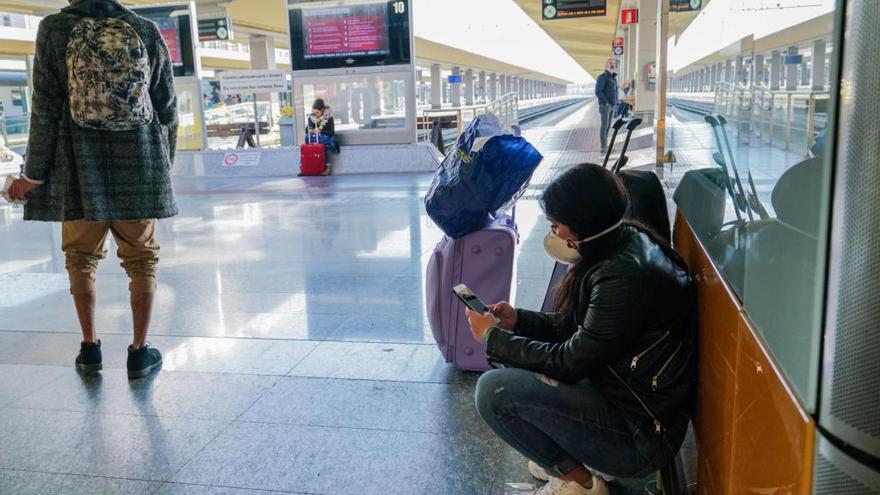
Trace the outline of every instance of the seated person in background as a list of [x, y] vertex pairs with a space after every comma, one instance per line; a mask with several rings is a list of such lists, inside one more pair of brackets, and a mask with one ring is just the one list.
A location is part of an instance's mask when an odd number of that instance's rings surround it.
[[632, 93], [631, 81], [627, 81], [622, 84], [619, 90], [617, 107], [615, 112], [617, 117], [626, 117], [629, 113], [632, 107], [628, 102], [630, 94]]
[[327, 166], [330, 167], [330, 152], [339, 154], [340, 148], [335, 139], [335, 125], [330, 106], [326, 106], [323, 99], [319, 98], [313, 103], [312, 112], [308, 119], [307, 136], [306, 143], [314, 143], [317, 135], [317, 142], [325, 145], [327, 152]]
[[515, 308], [503, 301], [490, 307], [491, 315], [467, 314], [475, 338], [486, 343], [489, 360], [507, 367], [486, 372], [476, 386], [476, 404], [480, 415], [501, 438], [530, 460], [529, 470], [536, 478], [549, 482], [532, 493], [536, 495], [604, 495], [610, 493], [605, 477], [642, 478], [673, 461], [688, 429], [696, 370], [694, 342], [695, 296], [684, 260], [663, 240], [647, 228], [625, 217], [629, 202], [627, 192], [618, 178], [598, 165], [584, 164], [572, 167], [548, 185], [540, 202], [552, 227], [544, 242], [549, 256], [572, 266], [556, 290], [556, 313], [547, 314]]

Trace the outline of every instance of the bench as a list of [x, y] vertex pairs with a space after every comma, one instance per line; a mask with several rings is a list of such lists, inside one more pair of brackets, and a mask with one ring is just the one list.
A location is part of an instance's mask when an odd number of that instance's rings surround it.
[[459, 118], [459, 114], [455, 112], [456, 113], [440, 114], [429, 116], [422, 116], [417, 118], [417, 129], [420, 135], [424, 134], [428, 137], [429, 141], [435, 145], [440, 152], [445, 154], [446, 139], [444, 137], [443, 130], [450, 129], [456, 129], [456, 137], [461, 131], [460, 127], [461, 123]]
[[[209, 138], [218, 138], [239, 137], [236, 148], [244, 148], [246, 145], [256, 149], [257, 145], [254, 138], [256, 134], [255, 129], [255, 123], [249, 123], [227, 124], [209, 124], [207, 127], [207, 134]], [[268, 135], [270, 131], [269, 122], [259, 122], [259, 130], [261, 135]]]

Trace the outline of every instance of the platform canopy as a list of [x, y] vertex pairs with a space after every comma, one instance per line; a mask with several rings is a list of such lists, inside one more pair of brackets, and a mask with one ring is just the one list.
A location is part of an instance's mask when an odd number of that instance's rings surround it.
[[[512, 0], [528, 15], [578, 63], [595, 78], [603, 72], [605, 62], [610, 56], [612, 42], [617, 32], [621, 8], [638, 8], [638, 2], [623, 0], [607, 0], [607, 15], [599, 17], [586, 17], [545, 21], [542, 17], [542, 0]], [[696, 17], [699, 11], [670, 14], [669, 25], [669, 37], [675, 36], [684, 31]], [[711, 0], [702, 0], [704, 8]]]

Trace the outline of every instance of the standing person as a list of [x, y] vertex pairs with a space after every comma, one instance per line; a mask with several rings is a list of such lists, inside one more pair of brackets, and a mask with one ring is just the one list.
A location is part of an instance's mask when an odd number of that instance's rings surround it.
[[669, 244], [642, 225], [626, 219], [629, 201], [624, 186], [616, 176], [599, 165], [585, 164], [571, 167], [548, 186], [540, 200], [551, 227], [544, 244], [549, 256], [572, 266], [556, 290], [556, 308], [552, 314], [527, 311], [503, 302], [490, 306], [491, 316], [467, 312], [474, 338], [485, 343], [489, 360], [507, 366], [481, 375], [476, 387], [476, 404], [480, 415], [498, 436], [530, 460], [529, 469], [534, 477], [548, 482], [533, 495], [606, 495], [610, 492], [600, 472], [613, 477], [640, 478], [668, 464], [674, 458], [686, 434], [695, 379], [695, 296], [685, 263]]
[[598, 100], [601, 121], [600, 134], [600, 147], [601, 153], [605, 153], [607, 149], [607, 135], [610, 125], [611, 116], [617, 102], [618, 94], [617, 84], [615, 72], [615, 61], [612, 59], [607, 59], [605, 66], [605, 71], [596, 79], [595, 93]]
[[324, 175], [329, 175], [331, 162], [330, 157], [331, 152], [337, 154], [340, 152], [340, 148], [335, 138], [335, 124], [330, 107], [326, 105], [323, 99], [319, 98], [313, 102], [312, 112], [309, 116], [307, 130], [310, 135], [306, 137], [308, 142], [317, 138], [317, 142], [324, 145], [327, 152], [327, 168]]
[[17, 199], [27, 199], [24, 220], [62, 222], [62, 243], [73, 298], [83, 335], [80, 352], [74, 361], [79, 372], [88, 373], [102, 369], [101, 343], [95, 332], [95, 275], [99, 261], [106, 257], [105, 242], [109, 232], [115, 237], [123, 267], [130, 278], [130, 301], [133, 319], [133, 341], [128, 350], [128, 378], [141, 378], [162, 365], [161, 353], [146, 343], [156, 290], [156, 269], [160, 250], [154, 236], [157, 219], [177, 215], [170, 174], [175, 155], [178, 122], [172, 68], [168, 50], [157, 25], [129, 11], [116, 0], [71, 0], [69, 6], [41, 21], [36, 42], [33, 79], [34, 92], [25, 176], [14, 183], [9, 193]]

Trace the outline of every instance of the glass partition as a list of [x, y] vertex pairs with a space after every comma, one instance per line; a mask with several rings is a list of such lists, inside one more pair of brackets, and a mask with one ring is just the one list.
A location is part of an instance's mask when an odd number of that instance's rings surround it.
[[360, 132], [380, 131], [390, 129], [403, 130], [414, 124], [407, 122], [406, 93], [406, 80], [396, 74], [376, 74], [347, 78], [334, 78], [336, 82], [328, 83], [313, 82], [303, 84], [301, 107], [303, 112], [299, 121], [305, 126], [315, 99], [322, 98], [332, 109], [337, 132], [355, 131]]
[[177, 97], [178, 117], [179, 121], [177, 150], [182, 151], [197, 151], [202, 149], [204, 125], [198, 99], [198, 86], [195, 79], [176, 79], [175, 86]]
[[[673, 104], [667, 111], [667, 139], [678, 159], [671, 176], [679, 209], [742, 304], [744, 310], [807, 409], [815, 411], [825, 277], [825, 263], [830, 207], [832, 167], [828, 130], [832, 87], [813, 87], [808, 76], [799, 72], [796, 86], [784, 73], [801, 68], [786, 64], [779, 52], [751, 53], [753, 45], [731, 46], [718, 34], [685, 32], [677, 46], [690, 49], [670, 47], [670, 60], [678, 59], [683, 78], [705, 69], [718, 76], [702, 93], [692, 91], [692, 78], [676, 86], [674, 76], [669, 99]], [[712, 25], [726, 36], [755, 39], [798, 26], [803, 20], [828, 21], [816, 36], [830, 38], [833, 31], [833, 6], [827, 2], [804, 10], [805, 19], [791, 20], [783, 11], [743, 12], [734, 19], [723, 14], [735, 1], [718, 0], [705, 9], [705, 25]], [[736, 53], [747, 54], [758, 66], [737, 72], [733, 62]], [[725, 45], [730, 58], [701, 66], [699, 61]], [[779, 47], [792, 52], [810, 50], [813, 38], [799, 47]], [[835, 61], [828, 59], [818, 65], [823, 72]]]
[[[207, 149], [231, 149], [241, 145], [247, 146], [256, 145], [263, 148], [281, 146], [282, 142], [280, 128], [282, 113], [285, 103], [290, 101], [289, 94], [270, 94], [268, 98], [264, 95], [257, 95], [256, 105], [254, 101], [255, 95], [223, 92], [218, 80], [202, 80], [201, 85], [201, 97], [203, 102], [207, 134]], [[258, 121], [260, 129], [259, 136], [249, 130], [255, 129]]]

